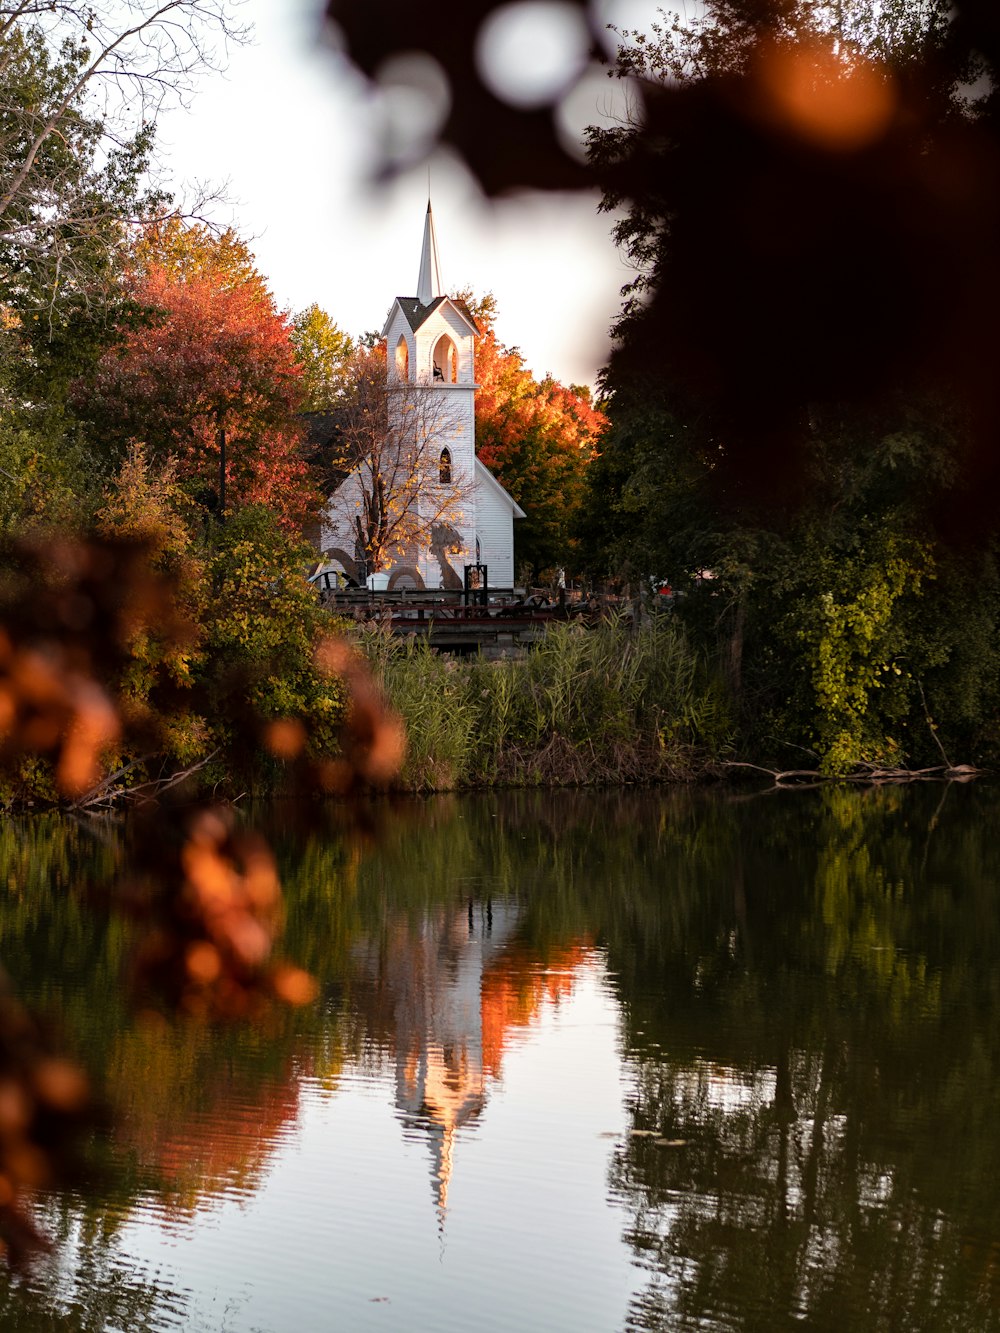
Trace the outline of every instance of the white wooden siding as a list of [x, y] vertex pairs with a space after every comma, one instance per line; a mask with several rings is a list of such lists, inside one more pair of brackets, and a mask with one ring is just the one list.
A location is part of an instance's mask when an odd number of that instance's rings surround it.
[[[450, 564], [461, 577], [463, 566], [474, 561], [478, 535], [481, 561], [488, 565], [490, 585], [510, 588], [514, 583], [513, 528], [516, 507], [475, 456], [475, 413], [474, 338], [468, 324], [448, 302], [443, 302], [414, 333], [397, 300], [387, 319], [386, 333], [389, 374], [394, 373], [396, 344], [404, 336], [409, 350], [410, 380], [420, 386], [417, 392], [435, 395], [441, 406], [440, 441], [435, 441], [437, 453], [446, 446], [451, 450], [453, 481], [466, 488], [467, 499], [460, 517], [453, 522], [463, 544], [463, 551], [449, 556]], [[351, 557], [354, 551], [354, 519], [360, 498], [360, 487], [356, 473], [347, 479], [327, 504], [321, 536], [323, 550], [339, 546]], [[433, 381], [433, 350], [443, 333], [453, 339], [458, 355], [457, 384]], [[415, 561], [412, 557], [397, 564], [417, 565], [428, 589], [440, 587], [441, 571], [436, 560], [426, 547]]]
[[479, 539], [481, 562], [488, 566], [488, 578], [491, 586], [501, 588], [513, 587], [515, 578], [513, 528], [515, 507], [483, 464], [479, 462], [476, 475], [476, 497], [477, 535]]

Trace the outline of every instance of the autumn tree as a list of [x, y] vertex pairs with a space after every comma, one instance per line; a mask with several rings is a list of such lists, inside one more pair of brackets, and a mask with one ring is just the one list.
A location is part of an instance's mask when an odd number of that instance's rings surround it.
[[328, 461], [344, 479], [331, 502], [329, 515], [337, 534], [337, 557], [349, 571], [353, 569], [359, 582], [396, 560], [412, 559], [429, 546], [442, 560], [462, 546], [455, 525], [462, 521], [474, 479], [441, 465], [442, 449], [461, 426], [447, 399], [425, 386], [388, 378], [384, 346], [358, 348], [347, 363], [348, 388], [335, 413], [335, 433]]
[[348, 387], [348, 365], [354, 349], [354, 341], [336, 325], [328, 313], [315, 303], [293, 316], [291, 340], [302, 375], [303, 409], [308, 412], [322, 412], [332, 410], [344, 396]]
[[226, 448], [226, 504], [266, 503], [290, 529], [305, 522], [318, 506], [302, 454], [303, 429], [298, 418], [302, 394], [300, 369], [296, 361], [288, 318], [279, 312], [244, 243], [230, 231], [218, 236], [202, 226], [189, 227], [172, 220], [138, 247], [129, 286], [133, 300], [150, 313], [138, 326], [124, 330], [121, 344], [104, 355], [92, 384], [78, 383], [75, 400], [109, 445], [121, 448], [130, 440], [143, 440], [154, 457], [177, 456], [179, 477], [194, 494], [219, 496], [220, 448]]
[[535, 581], [547, 570], [578, 565], [573, 533], [584, 496], [586, 469], [594, 457], [606, 423], [602, 412], [594, 406], [587, 386], [564, 386], [549, 375], [537, 381], [526, 367], [519, 350], [500, 344], [493, 326], [494, 304], [491, 297], [488, 304], [476, 303], [477, 319], [484, 330], [476, 345], [476, 377], [479, 384], [476, 406], [476, 440], [478, 456], [528, 515], [515, 525], [516, 564], [528, 566]]
[[134, 237], [182, 207], [198, 212], [208, 200], [203, 190], [179, 207], [165, 187], [156, 149], [156, 115], [168, 104], [188, 101], [203, 71], [219, 67], [229, 41], [243, 41], [248, 30], [233, 21], [229, 0], [64, 0], [0, 0], [0, 404], [0, 464], [4, 485], [0, 524], [15, 527], [43, 523], [63, 528], [87, 524], [93, 517], [106, 473], [67, 396], [72, 383], [93, 376], [94, 365], [136, 313], [129, 290], [122, 283], [122, 262]]

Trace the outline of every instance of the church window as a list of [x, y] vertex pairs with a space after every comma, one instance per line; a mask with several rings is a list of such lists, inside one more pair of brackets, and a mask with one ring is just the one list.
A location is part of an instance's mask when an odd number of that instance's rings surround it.
[[452, 457], [449, 449], [446, 447], [441, 451], [439, 466], [439, 482], [442, 484], [450, 484], [452, 480]]
[[442, 335], [435, 345], [433, 355], [433, 377], [434, 381], [454, 384], [458, 382], [458, 356], [457, 349], [451, 338], [446, 335]]
[[409, 351], [407, 342], [405, 336], [401, 335], [397, 344], [395, 354], [396, 370], [397, 378], [401, 380], [409, 380]]

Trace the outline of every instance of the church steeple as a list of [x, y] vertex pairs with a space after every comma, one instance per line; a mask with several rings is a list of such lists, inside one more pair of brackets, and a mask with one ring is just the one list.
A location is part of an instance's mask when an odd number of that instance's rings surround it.
[[417, 292], [418, 299], [423, 305], [427, 305], [440, 296], [444, 295], [440, 272], [440, 266], [431, 203], [428, 199], [423, 238]]

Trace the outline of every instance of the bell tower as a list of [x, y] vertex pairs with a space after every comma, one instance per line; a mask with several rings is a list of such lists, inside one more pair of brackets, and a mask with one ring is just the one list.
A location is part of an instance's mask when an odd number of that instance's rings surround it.
[[[447, 518], [435, 526], [428, 550], [418, 553], [419, 570], [427, 587], [462, 588], [464, 565], [476, 561], [476, 477], [474, 401], [476, 389], [474, 359], [475, 339], [480, 331], [464, 301], [450, 298], [444, 292], [433, 213], [429, 200], [424, 222], [416, 295], [395, 297], [382, 333], [386, 340], [388, 381], [393, 388], [413, 387], [398, 397], [403, 409], [419, 412], [432, 439], [438, 483], [460, 493]], [[433, 476], [425, 484], [434, 485]]]

